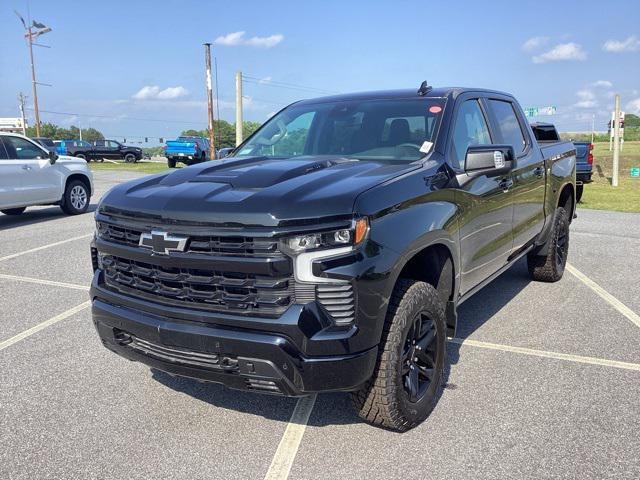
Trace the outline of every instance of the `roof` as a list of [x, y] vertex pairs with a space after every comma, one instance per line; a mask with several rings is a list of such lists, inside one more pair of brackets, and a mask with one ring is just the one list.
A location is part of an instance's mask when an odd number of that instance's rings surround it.
[[[419, 98], [417, 87], [412, 89], [403, 89], [374, 91], [350, 93], [326, 96], [302, 100], [296, 104], [309, 104], [355, 100], [394, 99]], [[478, 88], [448, 87], [434, 87], [422, 98], [441, 98], [451, 96], [454, 98], [463, 93], [472, 91], [476, 92], [491, 93], [511, 96], [510, 94], [493, 90]]]

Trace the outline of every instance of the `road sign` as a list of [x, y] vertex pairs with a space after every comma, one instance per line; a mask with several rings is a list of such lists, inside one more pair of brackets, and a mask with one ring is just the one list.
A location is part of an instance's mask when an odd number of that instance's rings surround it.
[[557, 111], [556, 106], [546, 106], [542, 107], [528, 107], [524, 108], [525, 116], [529, 118], [538, 116], [543, 115], [555, 115]]
[[640, 167], [633, 167], [630, 169], [630, 173], [631, 177], [637, 178], [640, 177]]

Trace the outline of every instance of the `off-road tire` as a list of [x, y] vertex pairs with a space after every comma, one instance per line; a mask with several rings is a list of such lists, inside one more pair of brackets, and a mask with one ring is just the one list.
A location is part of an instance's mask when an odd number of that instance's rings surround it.
[[[374, 425], [397, 431], [406, 431], [416, 426], [426, 419], [434, 408], [441, 393], [446, 357], [446, 331], [445, 306], [434, 287], [424, 282], [400, 279], [391, 297], [376, 366], [373, 376], [362, 389], [351, 394], [353, 405], [360, 417]], [[435, 364], [433, 380], [424, 395], [415, 403], [410, 401], [404, 386], [401, 373], [403, 365], [402, 354], [407, 336], [414, 320], [421, 313], [432, 319], [436, 329], [436, 347]]]
[[576, 188], [576, 203], [580, 202], [582, 195], [583, 195], [584, 185], [577, 185]]
[[[527, 261], [529, 273], [533, 280], [547, 282], [554, 282], [559, 281], [562, 277], [565, 269], [569, 248], [569, 217], [567, 211], [561, 207], [557, 207], [554, 217], [554, 221], [546, 255], [539, 255], [534, 252], [527, 255]], [[559, 255], [560, 250], [562, 254], [560, 259]]]
[[[77, 215], [86, 212], [89, 206], [90, 200], [90, 193], [86, 184], [79, 180], [73, 180], [67, 184], [60, 207], [63, 211], [65, 213], [69, 215]], [[77, 195], [84, 190], [84, 202], [78, 202]]]
[[0, 212], [1, 212], [6, 215], [10, 215], [14, 216], [22, 214], [26, 209], [26, 207], [18, 207], [20, 208], [15, 208], [0, 210]]

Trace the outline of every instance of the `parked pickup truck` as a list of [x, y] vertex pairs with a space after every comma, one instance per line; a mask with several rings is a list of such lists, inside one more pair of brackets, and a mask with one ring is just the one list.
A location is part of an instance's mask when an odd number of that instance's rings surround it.
[[83, 159], [88, 162], [92, 161], [102, 161], [105, 159], [121, 159], [128, 163], [134, 163], [139, 161], [143, 156], [143, 152], [141, 148], [128, 146], [122, 144], [114, 140], [99, 140], [89, 144], [86, 142], [73, 143], [64, 144], [68, 155]]
[[[580, 202], [583, 192], [584, 184], [592, 182], [593, 158], [593, 144], [590, 142], [573, 141], [576, 151], [576, 202]], [[561, 138], [553, 125], [548, 123], [532, 123], [532, 129], [535, 136], [539, 143], [548, 142], [558, 142]]]
[[178, 162], [182, 162], [186, 165], [191, 165], [209, 160], [209, 141], [204, 137], [182, 136], [177, 139], [172, 141], [167, 141], [165, 147], [165, 155], [167, 158], [169, 168], [175, 168]]
[[575, 146], [570, 142], [537, 142], [518, 102], [506, 93], [476, 89], [428, 87], [425, 82], [419, 89], [341, 95], [294, 103], [272, 117], [226, 159], [119, 184], [101, 199], [96, 216], [97, 229], [91, 252], [94, 272], [91, 291], [93, 322], [104, 345], [124, 357], [176, 375], [221, 383], [236, 389], [292, 396], [328, 391], [350, 391], [358, 414], [373, 424], [402, 432], [418, 424], [432, 412], [444, 382], [447, 336], [455, 336], [458, 306], [525, 256], [532, 279], [553, 283], [562, 277], [569, 249], [569, 227], [575, 212]]
[[53, 150], [48, 150], [36, 142], [21, 135], [0, 132], [0, 211], [7, 215], [21, 215], [27, 207], [37, 205], [59, 205], [65, 213], [73, 215], [87, 212], [93, 189], [92, 175], [85, 161], [70, 157], [60, 156]]

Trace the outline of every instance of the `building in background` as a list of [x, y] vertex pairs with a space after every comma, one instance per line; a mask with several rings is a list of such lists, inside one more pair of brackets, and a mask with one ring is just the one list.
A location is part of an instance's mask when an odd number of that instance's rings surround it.
[[[22, 134], [24, 130], [23, 129], [23, 122], [22, 118], [18, 117], [16, 118], [0, 118], [0, 132], [18, 133]], [[25, 121], [24, 129], [29, 128]]]

